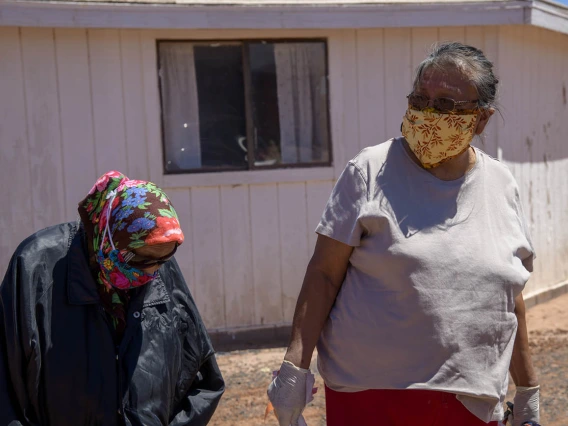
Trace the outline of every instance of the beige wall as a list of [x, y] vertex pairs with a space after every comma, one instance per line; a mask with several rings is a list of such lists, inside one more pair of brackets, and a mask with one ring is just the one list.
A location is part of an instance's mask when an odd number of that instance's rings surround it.
[[[568, 84], [568, 36], [532, 27], [492, 27], [306, 31], [155, 31], [10, 28], [0, 28], [0, 196], [0, 269], [4, 271], [10, 255], [23, 238], [40, 228], [76, 217], [75, 207], [99, 174], [115, 168], [134, 178], [149, 179], [166, 188], [178, 210], [187, 239], [177, 257], [207, 325], [214, 329], [284, 324], [290, 322], [296, 298], [316, 238], [313, 232], [335, 179], [347, 161], [362, 148], [398, 135], [414, 68], [424, 56], [427, 47], [437, 40], [461, 40], [481, 47], [495, 63], [502, 82], [501, 104], [504, 120], [497, 116], [487, 129], [481, 148], [507, 162], [518, 180], [538, 255], [527, 293], [536, 293], [568, 279], [568, 107], [566, 103]], [[155, 40], [166, 38], [248, 38], [259, 37], [328, 37], [329, 45], [331, 109], [334, 167], [316, 169], [163, 176]]]

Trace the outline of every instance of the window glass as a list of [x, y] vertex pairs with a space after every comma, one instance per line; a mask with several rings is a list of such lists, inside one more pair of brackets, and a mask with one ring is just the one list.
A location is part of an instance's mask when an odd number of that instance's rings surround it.
[[250, 66], [252, 78], [252, 91], [255, 128], [255, 165], [263, 165], [267, 163], [293, 164], [298, 163], [329, 162], [329, 152], [327, 84], [324, 43], [276, 43], [270, 44], [250, 43]]
[[220, 46], [195, 46], [194, 51], [198, 96], [199, 119], [202, 162], [202, 167], [238, 167], [243, 168], [247, 167], [246, 153], [239, 144], [241, 138], [246, 138], [246, 123], [242, 55], [242, 46]]
[[329, 165], [331, 160], [328, 115], [326, 44], [322, 41], [249, 41], [207, 42], [163, 41], [159, 43], [160, 81], [165, 168], [165, 173], [178, 173], [198, 171], [238, 170], [296, 166]]

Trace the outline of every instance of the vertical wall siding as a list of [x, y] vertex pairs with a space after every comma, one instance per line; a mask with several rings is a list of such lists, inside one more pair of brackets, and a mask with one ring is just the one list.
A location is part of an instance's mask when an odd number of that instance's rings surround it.
[[221, 186], [220, 191], [221, 225], [223, 256], [223, 262], [222, 266], [225, 279], [224, 294], [227, 324], [234, 324], [240, 326], [249, 326], [254, 324], [255, 316], [253, 268], [251, 248], [252, 238], [251, 232], [250, 193], [248, 185], [239, 185], [237, 186]]
[[88, 30], [88, 38], [92, 95], [95, 145], [95, 155], [97, 175], [113, 169], [120, 170], [128, 176], [126, 141], [126, 123], [124, 111], [123, 83], [121, 62], [129, 57], [121, 57], [119, 30], [100, 30]]
[[568, 234], [564, 225], [568, 217], [568, 193], [567, 188], [568, 152], [566, 119], [568, 115], [568, 107], [564, 95], [566, 88], [566, 70], [568, 66], [568, 36], [532, 27], [501, 27], [499, 33], [499, 71], [502, 77], [501, 106], [504, 120], [499, 120], [498, 136], [501, 159], [510, 167], [518, 182], [521, 196], [537, 255], [534, 274], [526, 289], [529, 294], [568, 278]]
[[0, 28], [0, 179], [3, 184], [0, 187], [0, 197], [5, 202], [0, 203], [0, 258], [0, 274], [4, 274], [10, 255], [20, 241], [29, 235], [35, 228], [33, 221], [33, 211], [32, 182], [29, 141], [27, 126], [27, 116], [20, 33], [18, 28]]
[[76, 205], [84, 196], [97, 177], [95, 154], [93, 116], [92, 109], [88, 43], [86, 31], [78, 29], [56, 29], [54, 34], [59, 94], [59, 102], [62, 154], [62, 168], [65, 185], [65, 190], [63, 194], [65, 201], [65, 218], [70, 219], [76, 216]]
[[[135, 178], [152, 179], [161, 185], [162, 177], [149, 165], [160, 156], [161, 140], [154, 32], [146, 31], [0, 28], [0, 176], [3, 182], [16, 182], [1, 188], [4, 202], [0, 207], [0, 265], [3, 271], [13, 250], [24, 237], [45, 226], [75, 218], [76, 206], [100, 173], [115, 168]], [[438, 28], [339, 30], [329, 32], [330, 99], [336, 177], [349, 159], [365, 147], [398, 135], [406, 95], [410, 92], [414, 70], [435, 41], [456, 40], [479, 46], [495, 62], [501, 81], [501, 119], [498, 113], [486, 129], [484, 137], [476, 142], [483, 150], [507, 163], [517, 179], [538, 256], [527, 293], [543, 290], [568, 278], [568, 205], [568, 161], [567, 130], [568, 36], [532, 27], [452, 27]], [[334, 181], [307, 181], [303, 182], [219, 186], [166, 188], [180, 216], [187, 240], [176, 257], [208, 327], [220, 329], [290, 323], [305, 269], [316, 241], [315, 228]], [[176, 31], [176, 37], [192, 38], [193, 33]]]
[[254, 302], [255, 310], [255, 324], [259, 325], [283, 323], [284, 319], [282, 295], [282, 266], [280, 261], [282, 250], [280, 243], [280, 215], [278, 191], [276, 185], [250, 185], [250, 214], [252, 244], [251, 248], [254, 291], [254, 299], [249, 305]]
[[32, 197], [33, 209], [31, 221], [36, 229], [45, 227], [58, 222], [64, 215], [64, 196], [66, 183], [63, 178], [60, 113], [54, 36], [53, 31], [48, 29], [24, 28], [20, 33], [23, 68], [23, 75], [27, 122], [28, 145], [31, 176], [31, 191], [28, 195]]
[[221, 213], [220, 191], [217, 187], [191, 188], [191, 224], [193, 231], [193, 238], [187, 242], [194, 245], [193, 263], [190, 258], [178, 259], [180, 263], [188, 263], [194, 272], [195, 286], [194, 290], [196, 302], [205, 321], [207, 326], [211, 328], [222, 328], [227, 326], [227, 302], [225, 298], [225, 291], [226, 285], [231, 285], [231, 273], [227, 277], [224, 266], [224, 256], [226, 252], [223, 248], [223, 231]]

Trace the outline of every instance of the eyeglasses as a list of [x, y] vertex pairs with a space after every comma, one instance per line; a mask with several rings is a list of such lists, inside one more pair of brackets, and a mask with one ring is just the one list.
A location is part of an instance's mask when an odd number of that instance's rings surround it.
[[162, 265], [169, 261], [174, 255], [178, 247], [177, 243], [172, 252], [167, 255], [160, 258], [146, 258], [139, 256], [132, 252], [127, 252], [124, 256], [125, 263], [134, 268], [140, 269], [144, 269]]
[[412, 93], [407, 96], [409, 105], [413, 108], [418, 110], [422, 110], [430, 106], [438, 111], [443, 112], [450, 112], [456, 110], [456, 106], [468, 104], [475, 104], [476, 106], [479, 104], [479, 100], [463, 101], [456, 101], [450, 98], [443, 98], [445, 97], [436, 98], [432, 100], [425, 96], [413, 93]]

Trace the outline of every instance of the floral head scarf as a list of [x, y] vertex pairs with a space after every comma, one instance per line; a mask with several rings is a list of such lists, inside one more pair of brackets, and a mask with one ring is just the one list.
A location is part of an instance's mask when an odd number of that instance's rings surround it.
[[[100, 269], [98, 273], [99, 292], [104, 304], [111, 306], [107, 310], [116, 321], [124, 320], [124, 310], [122, 296], [127, 297], [123, 294], [117, 294], [116, 290], [126, 290], [146, 284], [155, 278], [155, 274], [149, 274], [128, 265], [128, 260], [134, 256], [133, 250], [144, 246], [175, 242], [176, 246], [183, 243], [184, 237], [175, 211], [165, 193], [153, 183], [139, 180], [131, 180], [118, 171], [111, 171], [100, 177], [84, 200], [80, 202], [78, 209], [92, 250]], [[104, 302], [110, 300], [110, 305]]]

